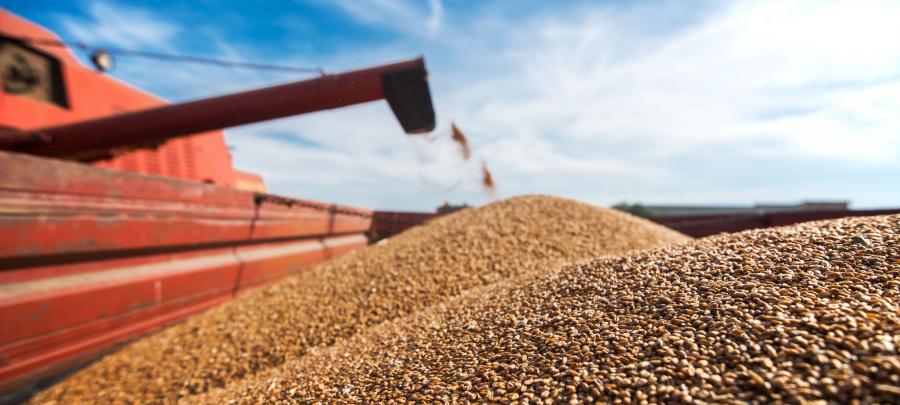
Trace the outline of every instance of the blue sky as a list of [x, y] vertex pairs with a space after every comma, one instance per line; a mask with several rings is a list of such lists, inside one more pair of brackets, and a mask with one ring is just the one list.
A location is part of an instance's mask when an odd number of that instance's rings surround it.
[[[517, 2], [364, 0], [256, 1], [135, 2], [11, 0], [5, 7], [57, 32], [61, 37], [101, 45], [300, 66], [320, 66], [332, 72], [425, 55], [439, 124], [428, 138], [405, 137], [384, 102], [380, 102], [226, 130], [237, 167], [263, 174], [271, 192], [375, 208], [429, 210], [446, 200], [479, 204], [494, 198], [527, 193], [550, 193], [605, 205], [625, 200], [661, 204], [741, 204], [797, 201], [807, 199], [850, 200], [855, 207], [900, 207], [900, 61], [900, 2], [689, 2]], [[120, 58], [112, 75], [176, 102], [305, 77]], [[448, 138], [451, 119], [463, 129], [473, 145], [475, 159], [465, 162]], [[481, 160], [491, 168], [499, 188], [496, 195], [487, 194], [478, 183]]]

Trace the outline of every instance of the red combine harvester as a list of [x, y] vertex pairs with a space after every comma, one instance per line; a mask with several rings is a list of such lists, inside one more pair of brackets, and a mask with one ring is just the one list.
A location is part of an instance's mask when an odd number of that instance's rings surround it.
[[173, 105], [82, 66], [68, 50], [28, 39], [58, 41], [52, 33], [0, 9], [0, 275], [0, 395], [85, 362], [124, 341], [230, 299], [237, 294], [318, 262], [366, 245], [372, 218], [370, 210], [264, 194], [259, 176], [234, 170], [221, 132], [223, 128], [377, 100], [386, 99], [406, 133], [428, 132], [434, 128], [434, 116], [423, 60], [419, 59], [218, 97]]

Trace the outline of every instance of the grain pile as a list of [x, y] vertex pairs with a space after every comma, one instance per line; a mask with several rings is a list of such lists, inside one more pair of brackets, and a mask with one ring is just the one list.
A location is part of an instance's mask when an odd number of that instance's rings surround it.
[[383, 403], [395, 399], [421, 402], [512, 402], [531, 403], [570, 402], [719, 402], [736, 403], [781, 401], [795, 403], [825, 399], [839, 402], [900, 403], [900, 215], [838, 220], [714, 237], [686, 245], [576, 263], [551, 272], [508, 280], [470, 292], [418, 314], [381, 325], [335, 345], [195, 400], [217, 403], [310, 403]]
[[445, 216], [389, 240], [313, 268], [140, 341], [78, 373], [38, 396], [37, 401], [57, 400], [62, 404], [76, 401], [107, 402], [115, 401], [158, 402], [187, 397], [259, 372], [305, 354], [310, 348], [332, 344], [336, 339], [351, 336], [368, 327], [415, 312], [474, 287], [481, 286], [516, 275], [547, 269], [562, 261], [683, 242], [690, 238], [633, 216], [564, 199], [541, 196], [515, 198]]

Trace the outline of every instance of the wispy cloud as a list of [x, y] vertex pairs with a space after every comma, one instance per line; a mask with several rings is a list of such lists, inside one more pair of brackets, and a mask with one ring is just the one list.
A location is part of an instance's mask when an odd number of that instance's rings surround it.
[[140, 46], [145, 47], [158, 47], [163, 46], [179, 32], [179, 26], [165, 21], [149, 10], [118, 5], [114, 5], [96, 1], [88, 4], [87, 17], [60, 16], [61, 26], [70, 36], [78, 40], [94, 44], [110, 45], [127, 48]]
[[325, 1], [324, 4], [339, 9], [357, 21], [396, 31], [404, 32], [412, 35], [433, 37], [440, 31], [444, 12], [442, 0], [428, 0], [427, 8], [423, 7], [423, 2], [412, 0], [363, 0], [361, 1]]
[[441, 0], [429, 0], [430, 14], [427, 20], [425, 25], [430, 35], [434, 35], [438, 33], [441, 27], [444, 12], [443, 5]]
[[[890, 22], [900, 17], [900, 7], [889, 3], [781, 3], [755, 2], [722, 5], [699, 19], [660, 34], [655, 28], [667, 21], [646, 8], [600, 8], [581, 13], [533, 20], [516, 28], [502, 25], [492, 32], [475, 32], [476, 37], [490, 38], [505, 68], [466, 86], [472, 90], [454, 92], [442, 110], [462, 119], [476, 136], [497, 134], [497, 139], [488, 141], [487, 156], [500, 161], [498, 179], [513, 178], [513, 192], [533, 191], [536, 183], [522, 178], [523, 164], [508, 160], [511, 153], [530, 163], [540, 158], [529, 152], [535, 148], [546, 149], [556, 163], [533, 173], [550, 184], [563, 183], [567, 194], [608, 203], [631, 196], [676, 195], [664, 192], [661, 183], [677, 184], [685, 191], [717, 195], [706, 202], [734, 201], [748, 182], [759, 182], [754, 200], [793, 198], [782, 185], [792, 184], [809, 192], [804, 198], [854, 198], [859, 189], [806, 188], [811, 179], [853, 177], [856, 171], [900, 172], [900, 96], [895, 78], [900, 71], [900, 51], [889, 38], [900, 37], [900, 26]], [[589, 165], [574, 176], [565, 170], [566, 157], [595, 163], [606, 162], [620, 165], [619, 169], [589, 177]], [[880, 205], [899, 200], [900, 195], [881, 186]], [[639, 176], [647, 171], [667, 174], [664, 181]], [[826, 174], [820, 167], [832, 165], [848, 169]], [[597, 198], [596, 187], [611, 191]], [[877, 190], [877, 180], [861, 179]], [[513, 153], [519, 144], [534, 146]], [[706, 168], [697, 173], [691, 166]]]
[[[526, 88], [511, 95], [500, 93], [483, 98], [475, 116], [490, 127], [514, 128], [564, 140], [568, 143], [601, 146], [624, 140], [645, 140], [645, 147], [675, 153], [701, 146], [711, 140], [778, 136], [792, 154], [846, 159], [875, 158], [885, 162], [900, 157], [897, 146], [898, 138], [891, 130], [900, 120], [893, 115], [872, 116], [873, 107], [890, 108], [900, 101], [891, 81], [847, 87], [830, 87], [833, 82], [865, 82], [899, 73], [900, 51], [886, 39], [900, 36], [900, 26], [890, 23], [883, 15], [900, 15], [900, 10], [856, 10], [854, 5], [843, 3], [824, 9], [752, 3], [723, 9], [698, 25], [688, 26], [663, 38], [647, 38], [644, 34], [619, 25], [619, 21], [640, 20], [640, 16], [619, 16], [631, 10], [600, 10], [577, 20], [548, 20], [533, 28], [533, 44], [514, 55], [499, 87]], [[796, 115], [760, 120], [758, 112], [778, 106], [786, 111], [800, 106]], [[849, 130], [858, 127], [849, 117], [870, 116], [864, 143]], [[853, 16], [852, 41], [832, 32], [831, 27], [849, 24], [837, 16]], [[649, 27], [654, 21], [641, 21]]]
[[[478, 7], [476, 11], [454, 9], [435, 0], [428, 4], [387, 0], [369, 0], [361, 2], [330, 2], [325, 5], [356, 21], [400, 32], [402, 38], [380, 46], [316, 55], [316, 64], [330, 69], [380, 63], [425, 52], [442, 135], [453, 118], [464, 129], [477, 153], [486, 158], [504, 195], [544, 191], [606, 204], [626, 199], [653, 202], [734, 203], [812, 198], [850, 198], [865, 205], [897, 205], [900, 195], [889, 179], [900, 175], [900, 49], [892, 42], [900, 36], [900, 5], [888, 2], [767, 2], [707, 3], [699, 10], [684, 11], [682, 3], [607, 5], [584, 4], [536, 9], [533, 13], [512, 13], [509, 4]], [[405, 137], [384, 102], [227, 130], [237, 166], [263, 173], [274, 192], [380, 208], [429, 209], [446, 198], [476, 202], [485, 200], [477, 184], [477, 162], [462, 162], [445, 141], [430, 143]], [[211, 95], [285, 79], [253, 73], [184, 67], [171, 71], [151, 63], [121, 67], [119, 77], [177, 99]], [[89, 16], [62, 24], [70, 35], [125, 41], [137, 46], [172, 37], [185, 26], [153, 11], [90, 3]], [[215, 48], [218, 56], [239, 57], [247, 43], [221, 40]], [[116, 34], [132, 29], [104, 23], [107, 15], [115, 15], [142, 33]], [[273, 54], [268, 61], [299, 63], [286, 55]], [[464, 183], [448, 192], [442, 191], [462, 179]]]

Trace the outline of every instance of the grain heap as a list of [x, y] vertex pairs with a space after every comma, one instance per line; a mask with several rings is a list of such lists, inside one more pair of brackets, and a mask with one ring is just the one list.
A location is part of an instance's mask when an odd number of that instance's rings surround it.
[[313, 268], [140, 341], [78, 373], [39, 396], [37, 401], [59, 400], [62, 404], [77, 401], [109, 402], [114, 401], [154, 402], [187, 397], [283, 363], [287, 359], [301, 356], [311, 348], [330, 344], [339, 338], [351, 336], [366, 327], [409, 314], [466, 290], [520, 274], [546, 269], [561, 261], [688, 241], [685, 236], [633, 216], [559, 198], [534, 196], [512, 199], [442, 217], [382, 243]]
[[468, 292], [440, 306], [378, 326], [328, 348], [195, 400], [217, 403], [366, 402], [383, 403], [395, 398], [420, 402], [617, 402], [802, 402], [819, 399], [890, 403], [900, 402], [900, 215], [838, 220], [713, 237], [690, 244], [573, 264], [548, 273], [537, 273]]

